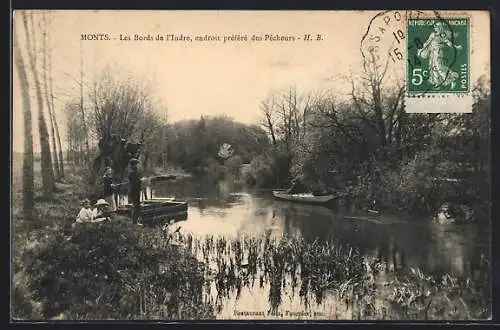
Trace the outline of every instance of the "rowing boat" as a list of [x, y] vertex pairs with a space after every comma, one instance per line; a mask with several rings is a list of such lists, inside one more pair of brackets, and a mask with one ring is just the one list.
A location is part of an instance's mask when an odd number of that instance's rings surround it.
[[[188, 205], [187, 202], [179, 201], [174, 201], [173, 199], [165, 198], [155, 198], [141, 201], [140, 206], [140, 217], [144, 218], [164, 216], [174, 214], [187, 213], [188, 209]], [[132, 208], [132, 204], [121, 205], [117, 210], [117, 213], [131, 216]]]
[[158, 175], [150, 178], [151, 181], [154, 182], [165, 181], [174, 180], [178, 177], [175, 175], [167, 174], [169, 175]]
[[274, 190], [272, 195], [277, 199], [284, 200], [301, 203], [316, 204], [324, 204], [329, 202], [342, 196], [340, 195], [336, 195], [332, 194], [315, 196], [311, 193], [305, 193], [289, 194], [284, 191]]

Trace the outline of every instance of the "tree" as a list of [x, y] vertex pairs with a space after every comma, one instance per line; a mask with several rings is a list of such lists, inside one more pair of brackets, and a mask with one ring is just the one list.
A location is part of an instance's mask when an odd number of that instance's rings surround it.
[[[83, 61], [83, 56], [82, 45], [80, 41], [80, 79], [79, 83], [80, 91], [80, 110], [82, 126], [84, 131], [85, 145], [86, 150], [85, 159], [86, 163], [89, 168], [91, 163], [90, 160], [90, 151], [89, 136], [88, 119], [85, 113], [84, 98], [84, 91], [83, 84], [84, 86]], [[94, 89], [94, 95], [96, 92]]]
[[[257, 125], [247, 125], [239, 123], [228, 117], [224, 116], [209, 117], [203, 116], [198, 120], [188, 120], [182, 121], [169, 125], [168, 130], [167, 143], [170, 163], [180, 166], [186, 170], [192, 172], [200, 172], [200, 168], [215, 168], [218, 163], [217, 158], [221, 161], [224, 159], [238, 156], [238, 162], [250, 163], [256, 157], [269, 150], [270, 143], [265, 131]], [[228, 149], [224, 147], [221, 158], [218, 154], [224, 143], [233, 147]], [[230, 155], [232, 150], [234, 151], [234, 156]]]
[[91, 123], [90, 131], [97, 137], [107, 137], [116, 134], [122, 138], [127, 139], [135, 137], [139, 134], [140, 129], [137, 124], [139, 123], [144, 112], [151, 108], [151, 92], [149, 87], [136, 77], [125, 77], [117, 72], [113, 72], [108, 68], [98, 77], [91, 91], [91, 96], [94, 102], [92, 116], [90, 119]]
[[129, 160], [132, 155], [130, 151], [134, 148], [134, 154], [140, 149], [149, 157], [151, 147], [144, 143], [143, 139], [151, 140], [147, 144], [155, 144], [151, 139], [159, 121], [157, 117], [158, 106], [154, 101], [151, 85], [136, 77], [124, 75], [106, 68], [94, 82], [93, 86], [89, 91], [93, 104], [88, 117], [89, 121], [89, 131], [99, 142], [99, 153], [93, 163], [90, 183], [94, 184], [96, 176], [105, 158], [110, 157], [113, 161], [114, 170], [118, 180], [122, 179]]
[[164, 125], [159, 115], [151, 110], [146, 110], [137, 126], [140, 126], [139, 141], [141, 141], [143, 160], [143, 168], [145, 171], [151, 167], [151, 165], [157, 162], [158, 158], [163, 158], [163, 147], [165, 143], [164, 129]]
[[58, 155], [59, 163], [59, 173], [61, 177], [64, 177], [64, 160], [61, 142], [59, 127], [58, 121], [56, 119], [55, 109], [54, 102], [53, 85], [52, 64], [52, 46], [50, 37], [51, 35], [49, 32], [47, 35], [47, 43], [48, 47], [47, 51], [48, 71], [48, 86], [50, 98], [50, 107], [52, 119], [54, 123], [55, 131], [57, 142]]
[[23, 211], [25, 219], [34, 219], [34, 184], [33, 151], [32, 121], [30, 100], [29, 93], [29, 82], [24, 61], [20, 47], [16, 27], [13, 30], [13, 47], [16, 70], [19, 77], [23, 108], [24, 142], [23, 171]]
[[38, 113], [38, 121], [40, 140], [43, 193], [43, 198], [52, 198], [55, 187], [49, 139], [49, 135], [44, 115], [44, 105], [42, 94], [37, 68], [37, 61], [36, 56], [37, 52], [36, 41], [35, 43], [36, 37], [34, 30], [33, 13], [30, 13], [30, 22], [28, 22], [28, 18], [25, 12], [21, 12], [26, 36], [26, 43], [28, 50], [28, 55], [36, 93], [36, 97], [39, 110]]
[[273, 151], [275, 160], [276, 180], [278, 184], [287, 180], [292, 173], [291, 172], [295, 157], [306, 150], [305, 140], [308, 130], [312, 104], [314, 99], [311, 93], [303, 95], [298, 93], [295, 87], [290, 87], [284, 91], [272, 94], [265, 100], [261, 104], [261, 111], [263, 115], [262, 126], [267, 132], [271, 138], [273, 145]]
[[53, 110], [51, 100], [49, 88], [48, 78], [48, 68], [47, 63], [48, 57], [47, 53], [50, 52], [48, 41], [47, 22], [46, 14], [43, 12], [41, 21], [42, 39], [42, 54], [43, 58], [42, 67], [43, 71], [42, 77], [44, 93], [44, 97], [49, 114], [49, 120], [51, 128], [52, 147], [52, 155], [54, 163], [53, 162], [56, 178], [60, 180], [61, 176], [62, 176], [60, 172], [60, 165], [58, 159], [57, 145], [56, 141], [55, 124], [55, 118], [53, 114]]
[[86, 150], [84, 149], [87, 133], [83, 124], [82, 123], [78, 114], [80, 111], [80, 105], [79, 100], [75, 99], [75, 100], [69, 102], [65, 105], [64, 109], [67, 121], [66, 123], [67, 129], [67, 137], [68, 153], [67, 158], [73, 165], [77, 165], [86, 164]]

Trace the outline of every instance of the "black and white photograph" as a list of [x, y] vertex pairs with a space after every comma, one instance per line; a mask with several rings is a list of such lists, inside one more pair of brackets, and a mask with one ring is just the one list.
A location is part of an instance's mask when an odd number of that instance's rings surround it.
[[11, 278], [10, 321], [199, 321], [206, 320], [281, 321], [467, 321], [492, 319], [490, 13], [486, 11], [410, 10], [249, 11], [210, 10], [12, 10], [11, 197]]

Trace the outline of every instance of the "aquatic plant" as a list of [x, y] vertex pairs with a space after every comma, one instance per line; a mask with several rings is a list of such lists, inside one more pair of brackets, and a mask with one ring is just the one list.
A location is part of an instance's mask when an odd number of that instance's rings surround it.
[[[304, 307], [308, 308], [313, 300], [316, 306], [321, 306], [326, 297], [334, 297], [344, 303], [344, 311], [351, 311], [351, 318], [370, 319], [435, 319], [439, 315], [445, 318], [455, 318], [459, 315], [471, 317], [474, 313], [463, 308], [454, 314], [450, 312], [445, 313], [436, 309], [436, 303], [453, 293], [465, 303], [465, 296], [473, 291], [453, 276], [447, 275], [440, 280], [417, 269], [413, 269], [410, 274], [402, 275], [390, 271], [382, 261], [361, 254], [358, 249], [335, 241], [307, 241], [302, 238], [288, 236], [272, 237], [269, 232], [262, 237], [241, 235], [231, 240], [223, 237], [208, 236], [201, 238], [193, 238], [193, 246], [206, 246], [204, 253], [200, 259], [215, 265], [215, 274], [208, 271], [205, 275], [205, 281], [214, 283], [217, 294], [218, 306], [222, 311], [224, 298], [240, 297], [242, 287], [255, 288], [268, 288], [268, 313], [276, 314], [283, 301], [283, 297], [298, 292]], [[392, 280], [380, 282], [379, 275], [383, 273]], [[445, 309], [456, 309], [454, 305], [447, 304]], [[481, 295], [478, 288], [473, 295], [477, 298]], [[206, 266], [206, 270], [214, 269], [214, 267]]]

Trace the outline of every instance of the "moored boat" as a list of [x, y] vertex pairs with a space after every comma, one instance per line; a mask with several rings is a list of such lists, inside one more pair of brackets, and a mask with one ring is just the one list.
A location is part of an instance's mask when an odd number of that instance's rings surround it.
[[177, 179], [177, 176], [175, 175], [170, 174], [166, 175], [158, 175], [150, 178], [151, 181], [154, 182], [164, 181], [175, 180]]
[[273, 190], [273, 196], [277, 199], [284, 200], [301, 203], [316, 204], [325, 204], [338, 198], [342, 196], [341, 194], [336, 194], [318, 195], [318, 196], [311, 193], [302, 193], [290, 194], [283, 191], [277, 190]]
[[[140, 218], [160, 217], [184, 213], [187, 213], [188, 209], [188, 206], [187, 202], [179, 201], [174, 201], [173, 199], [165, 198], [155, 198], [141, 201], [140, 208]], [[119, 206], [117, 212], [118, 214], [131, 215], [132, 209], [132, 205], [130, 204]]]

